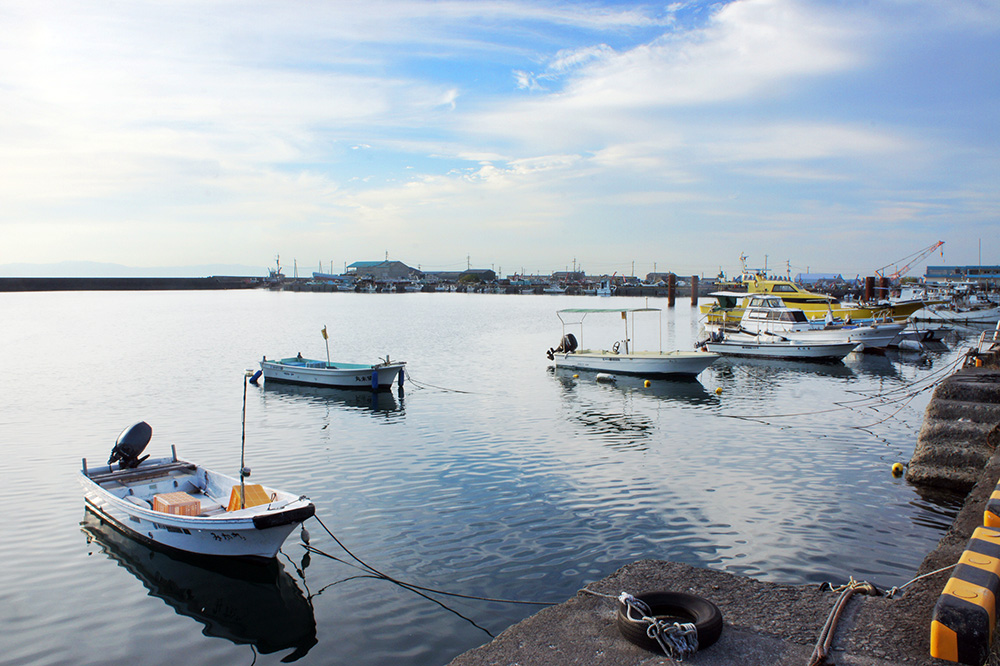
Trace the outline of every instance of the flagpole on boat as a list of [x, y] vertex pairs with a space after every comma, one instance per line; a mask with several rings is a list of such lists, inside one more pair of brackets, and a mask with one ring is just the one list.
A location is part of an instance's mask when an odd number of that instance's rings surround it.
[[330, 360], [329, 348], [327, 328], [325, 324], [321, 332], [324, 339], [326, 346], [327, 358], [327, 362], [329, 366]]

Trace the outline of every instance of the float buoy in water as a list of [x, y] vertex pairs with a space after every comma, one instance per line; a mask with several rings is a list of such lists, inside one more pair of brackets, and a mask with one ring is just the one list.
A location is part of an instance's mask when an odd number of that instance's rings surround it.
[[647, 380], [644, 381], [644, 387], [649, 388], [651, 385], [651, 381], [647, 379]]
[[723, 391], [721, 387], [717, 387], [715, 390], [715, 394], [717, 395], [721, 395]]
[[614, 375], [604, 373], [600, 373], [596, 375], [595, 380], [599, 382], [613, 383], [617, 380]]
[[891, 471], [893, 477], [898, 478], [902, 476], [905, 470], [905, 466], [899, 462], [897, 462], [892, 465]]

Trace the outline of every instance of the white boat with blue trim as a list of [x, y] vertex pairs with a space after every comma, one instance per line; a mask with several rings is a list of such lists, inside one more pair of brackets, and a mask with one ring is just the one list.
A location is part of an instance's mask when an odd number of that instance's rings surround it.
[[805, 342], [783, 338], [778, 335], [764, 333], [757, 335], [741, 333], [715, 333], [709, 340], [697, 343], [708, 351], [728, 356], [831, 362], [839, 362], [858, 347], [858, 342], [835, 342], [825, 341]]
[[229, 476], [177, 458], [175, 448], [171, 457], [153, 459], [141, 455], [152, 435], [152, 428], [144, 421], [125, 429], [118, 438], [107, 465], [90, 466], [84, 458], [81, 477], [87, 507], [125, 533], [144, 542], [175, 550], [199, 555], [263, 559], [273, 558], [290, 533], [315, 513], [315, 505], [307, 498]]
[[[559, 346], [546, 352], [547, 358], [558, 368], [578, 369], [605, 373], [635, 375], [650, 377], [683, 376], [692, 377], [701, 373], [720, 356], [716, 353], [701, 351], [662, 351], [662, 343], [659, 351], [640, 351], [635, 348], [634, 337], [634, 314], [645, 312], [661, 312], [658, 308], [570, 308], [557, 311], [557, 315], [562, 323], [563, 333]], [[590, 314], [619, 314], [626, 324], [624, 338], [613, 343], [610, 349], [587, 349], [582, 347], [583, 335], [583, 321]], [[567, 327], [578, 327], [580, 337], [579, 342], [573, 332], [567, 332]]]
[[348, 389], [389, 390], [396, 379], [403, 386], [405, 361], [392, 361], [387, 357], [378, 363], [372, 364], [363, 364], [324, 360], [309, 359], [299, 356], [277, 360], [269, 360], [264, 357], [260, 364], [260, 371], [266, 381], [304, 385]]
[[779, 296], [763, 294], [751, 294], [744, 300], [742, 317], [738, 325], [722, 325], [707, 321], [705, 327], [708, 332], [737, 333], [767, 336], [804, 343], [825, 342], [853, 343], [863, 345], [861, 349], [884, 350], [897, 338], [906, 326], [905, 322], [895, 322], [891, 320], [856, 322], [835, 321], [829, 313], [826, 320], [809, 320], [802, 309], [787, 307]]

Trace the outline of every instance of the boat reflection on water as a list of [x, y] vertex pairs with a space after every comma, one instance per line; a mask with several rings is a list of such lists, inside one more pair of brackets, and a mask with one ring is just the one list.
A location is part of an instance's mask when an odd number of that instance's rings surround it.
[[278, 397], [309, 401], [316, 404], [339, 404], [345, 407], [383, 413], [388, 412], [403, 412], [403, 392], [400, 388], [398, 400], [392, 391], [354, 390], [280, 383], [274, 382], [266, 383], [260, 388], [265, 398], [273, 395]]
[[[819, 376], [840, 377], [849, 378], [855, 375], [854, 369], [840, 361], [833, 363], [818, 363], [806, 361], [802, 361], [740, 357], [720, 359], [712, 368], [717, 374], [724, 377], [731, 376], [735, 373], [757, 377], [778, 377], [784, 375], [805, 374]], [[855, 354], [847, 356], [850, 361]]]
[[[550, 368], [553, 375], [568, 389], [574, 387], [577, 382], [597, 383], [610, 389], [616, 389], [628, 392], [634, 392], [664, 400], [695, 404], [711, 404], [718, 401], [716, 396], [709, 393], [701, 383], [695, 378], [647, 379], [638, 376], [626, 375], [610, 375], [591, 371], [560, 368]], [[645, 386], [648, 380], [650, 386]]]
[[882, 354], [866, 354], [860, 359], [856, 363], [852, 363], [851, 368], [859, 374], [874, 377], [889, 379], [901, 379], [902, 376], [896, 364], [890, 356], [894, 352], [888, 350]]
[[80, 526], [90, 541], [96, 542], [104, 553], [138, 578], [148, 590], [149, 595], [163, 600], [179, 614], [193, 618], [203, 624], [205, 635], [227, 639], [236, 644], [251, 644], [259, 653], [268, 654], [287, 649], [293, 650], [281, 660], [291, 662], [303, 658], [317, 642], [316, 622], [312, 606], [290, 575], [274, 560], [266, 564], [228, 561], [224, 563], [213, 562], [210, 558], [180, 555], [149, 547], [123, 534], [88, 509]]

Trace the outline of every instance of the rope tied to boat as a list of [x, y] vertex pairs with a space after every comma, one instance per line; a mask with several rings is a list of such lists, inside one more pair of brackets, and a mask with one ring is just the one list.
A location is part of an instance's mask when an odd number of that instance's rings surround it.
[[694, 623], [671, 622], [653, 617], [651, 608], [643, 601], [626, 592], [622, 592], [617, 599], [626, 606], [628, 619], [637, 622], [647, 622], [646, 634], [650, 638], [656, 640], [666, 656], [671, 659], [679, 661], [694, 654], [698, 649], [698, 632]]

